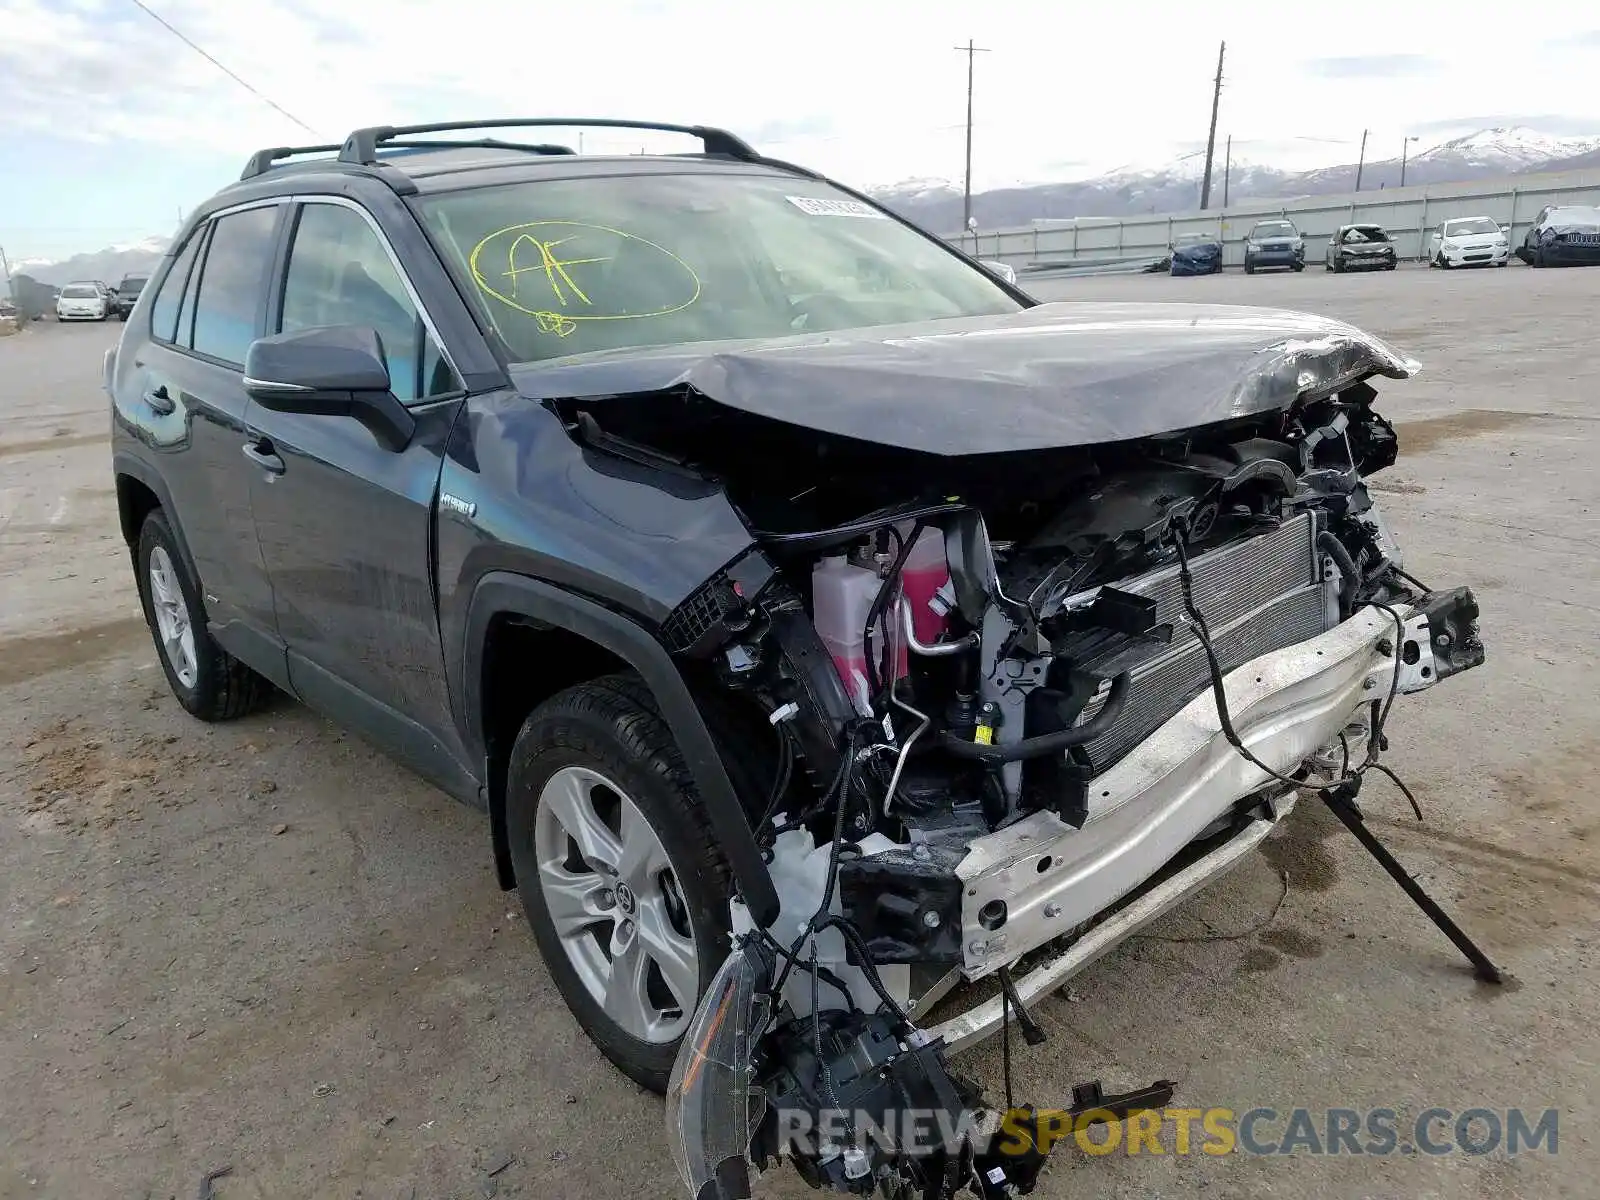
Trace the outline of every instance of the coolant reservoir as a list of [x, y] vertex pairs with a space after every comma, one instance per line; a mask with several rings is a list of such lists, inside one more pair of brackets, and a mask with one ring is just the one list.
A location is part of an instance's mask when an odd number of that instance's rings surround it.
[[845, 556], [819, 559], [813, 570], [813, 621], [818, 634], [828, 649], [848, 693], [858, 710], [865, 716], [872, 716], [863, 634], [868, 615], [882, 582], [874, 571], [851, 564]]
[[934, 643], [944, 631], [948, 618], [930, 606], [933, 596], [950, 578], [943, 530], [929, 526], [919, 534], [902, 568], [902, 588], [911, 608], [913, 632], [921, 643]]

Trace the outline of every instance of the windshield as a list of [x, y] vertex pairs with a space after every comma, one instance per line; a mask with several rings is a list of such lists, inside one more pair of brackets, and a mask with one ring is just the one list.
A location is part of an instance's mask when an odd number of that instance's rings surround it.
[[625, 347], [750, 338], [1017, 311], [1024, 307], [971, 261], [823, 183], [798, 178], [700, 173], [530, 181], [427, 197], [416, 203], [420, 217], [518, 362]]
[[1549, 216], [1549, 223], [1558, 224], [1600, 224], [1600, 209], [1583, 206], [1573, 206], [1554, 209]]
[[1286, 221], [1278, 221], [1276, 222], [1266, 222], [1256, 225], [1250, 235], [1252, 239], [1257, 239], [1279, 237], [1296, 237], [1296, 229], [1292, 224]]
[[147, 277], [129, 277], [123, 279], [118, 288], [119, 293], [132, 296], [138, 295], [147, 281]]
[[1445, 224], [1444, 237], [1452, 237], [1491, 234], [1499, 233], [1499, 226], [1493, 221], [1485, 217], [1483, 218], [1472, 218], [1450, 221]]
[[1363, 243], [1386, 242], [1390, 239], [1381, 227], [1373, 226], [1358, 226], [1349, 228], [1344, 234], [1343, 241], [1350, 244]]
[[61, 295], [66, 298], [96, 298], [101, 294], [93, 284], [69, 284], [62, 289]]
[[1205, 244], [1213, 244], [1218, 240], [1209, 234], [1197, 233], [1180, 234], [1175, 241], [1175, 245], [1182, 246]]

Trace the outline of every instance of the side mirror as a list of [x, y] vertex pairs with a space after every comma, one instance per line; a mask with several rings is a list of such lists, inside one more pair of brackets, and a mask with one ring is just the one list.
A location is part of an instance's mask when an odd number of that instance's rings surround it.
[[1511, 224], [1501, 224], [1499, 227], [1501, 232], [1509, 234], [1511, 230]]
[[383, 447], [395, 451], [404, 450], [415, 432], [415, 417], [394, 397], [381, 339], [374, 329], [356, 326], [331, 326], [305, 329], [258, 339], [250, 345], [245, 360], [244, 384], [247, 394], [258, 404], [273, 411], [350, 417], [366, 427]]

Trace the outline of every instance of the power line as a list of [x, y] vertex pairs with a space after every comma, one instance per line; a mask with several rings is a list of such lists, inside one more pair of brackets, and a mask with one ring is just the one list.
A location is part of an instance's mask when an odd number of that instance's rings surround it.
[[249, 83], [192, 40], [140, 0], [130, 0], [133, 4], [193, 50], [253, 95], [307, 132], [316, 135], [316, 131], [304, 121], [288, 111]]

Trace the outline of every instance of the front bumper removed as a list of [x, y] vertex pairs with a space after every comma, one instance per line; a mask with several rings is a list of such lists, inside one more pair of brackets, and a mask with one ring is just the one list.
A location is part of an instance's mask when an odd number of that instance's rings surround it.
[[[1050, 812], [1039, 812], [972, 842], [956, 870], [962, 884], [962, 965], [947, 982], [979, 980], [1006, 969], [1013, 1022], [1021, 1010], [1240, 862], [1294, 809], [1295, 791], [1240, 755], [1223, 730], [1214, 695], [1208, 688], [1096, 779], [1088, 819], [1077, 829]], [[1393, 694], [1417, 692], [1484, 659], [1476, 628], [1477, 606], [1469, 591], [1457, 588], [1386, 608], [1364, 607], [1326, 633], [1253, 659], [1222, 677], [1233, 730], [1251, 755], [1284, 776], [1307, 769], [1306, 788], [1328, 787], [1340, 754], [1363, 755], [1371, 707]], [[767, 1107], [755, 1065], [771, 1013], [772, 956], [753, 935], [744, 936], [690, 1024], [669, 1091], [668, 1122], [680, 1176], [698, 1198], [748, 1196], [749, 1183], [771, 1159], [743, 1154]], [[912, 1033], [900, 1049], [955, 1054], [1000, 1031], [1005, 1014], [998, 996]], [[939, 997], [924, 995], [911, 1011], [924, 1013]], [[1008, 972], [1026, 957], [1037, 961], [1026, 972]]]

